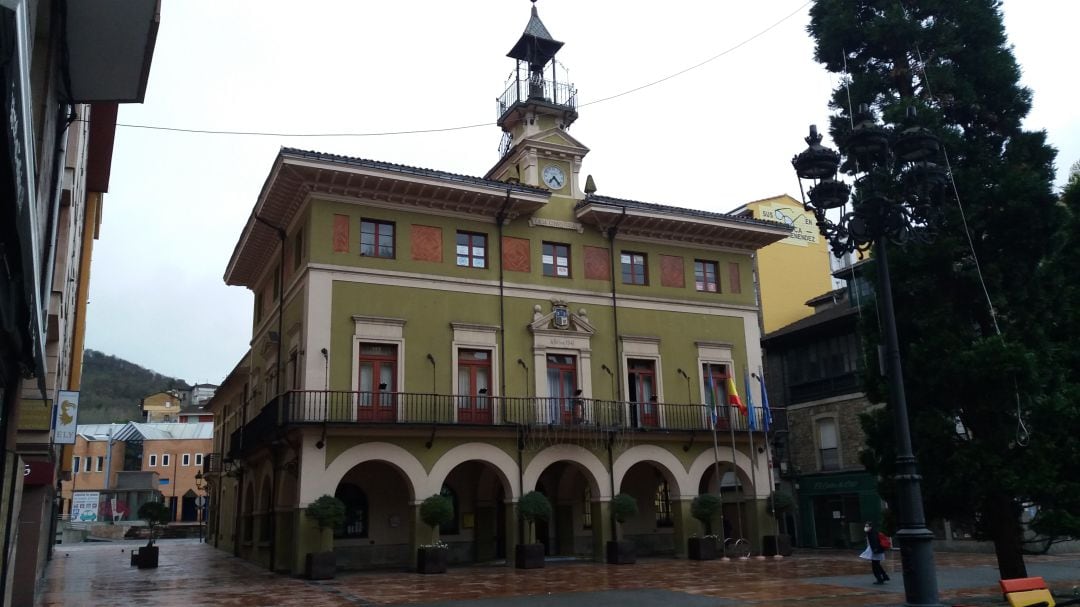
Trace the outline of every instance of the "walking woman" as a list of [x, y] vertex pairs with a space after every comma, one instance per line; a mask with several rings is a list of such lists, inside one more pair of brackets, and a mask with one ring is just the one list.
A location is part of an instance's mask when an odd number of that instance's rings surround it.
[[858, 556], [871, 562], [872, 570], [875, 580], [874, 584], [880, 585], [890, 580], [882, 565], [885, 558], [886, 551], [879, 538], [878, 531], [868, 520], [864, 525], [864, 530], [867, 544], [866, 549]]

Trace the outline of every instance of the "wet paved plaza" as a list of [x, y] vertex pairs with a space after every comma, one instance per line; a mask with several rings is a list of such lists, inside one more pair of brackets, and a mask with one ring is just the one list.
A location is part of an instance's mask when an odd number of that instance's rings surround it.
[[[904, 598], [897, 553], [887, 564], [893, 581], [884, 586], [875, 586], [867, 563], [856, 558], [856, 551], [804, 551], [783, 560], [713, 561], [707, 562], [667, 559], [644, 559], [635, 565], [611, 566], [587, 562], [551, 562], [542, 570], [519, 571], [502, 566], [454, 567], [445, 575], [428, 576], [398, 571], [342, 573], [333, 581], [315, 582], [271, 573], [212, 547], [186, 540], [160, 541], [160, 568], [142, 571], [129, 566], [129, 553], [139, 542], [101, 543], [58, 546], [39, 594], [38, 606], [192, 606], [207, 605], [241, 607], [291, 605], [310, 607], [390, 605], [521, 607], [578, 606], [596, 607], [768, 605], [825, 607], [900, 605]], [[997, 575], [992, 555], [936, 554], [942, 599], [946, 604], [1005, 605], [997, 591]], [[1054, 592], [1065, 592], [1080, 583], [1080, 555], [1027, 557], [1029, 574], [1045, 576]]]

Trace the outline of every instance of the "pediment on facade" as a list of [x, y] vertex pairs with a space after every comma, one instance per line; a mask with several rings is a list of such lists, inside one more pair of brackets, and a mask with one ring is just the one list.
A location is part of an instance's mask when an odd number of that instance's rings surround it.
[[578, 140], [562, 129], [552, 128], [537, 134], [524, 140], [525, 143], [531, 141], [540, 143], [551, 144], [556, 146], [573, 148], [587, 153], [588, 148]]

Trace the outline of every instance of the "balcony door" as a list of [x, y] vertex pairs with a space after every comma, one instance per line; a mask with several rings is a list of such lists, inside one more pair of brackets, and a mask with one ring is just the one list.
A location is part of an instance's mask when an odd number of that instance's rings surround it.
[[361, 343], [358, 365], [359, 369], [358, 381], [357, 420], [379, 422], [396, 421], [396, 412], [397, 346], [392, 344]]
[[628, 393], [631, 404], [631, 422], [632, 426], [654, 427], [658, 426], [659, 422], [656, 385], [655, 361], [642, 359], [629, 359], [627, 363], [628, 379]]
[[704, 363], [702, 370], [702, 376], [704, 383], [705, 400], [709, 408], [710, 423], [712, 419], [714, 409], [717, 427], [727, 429], [729, 425], [729, 408], [726, 390], [726, 382], [728, 378], [727, 366], [722, 364]]
[[491, 401], [492, 379], [491, 350], [469, 350], [461, 349], [458, 354], [458, 377], [457, 422], [464, 424], [490, 424], [493, 420]]
[[548, 387], [550, 399], [546, 423], [572, 424], [574, 401], [578, 396], [577, 369], [577, 359], [574, 355], [554, 354], [547, 354], [547, 369]]

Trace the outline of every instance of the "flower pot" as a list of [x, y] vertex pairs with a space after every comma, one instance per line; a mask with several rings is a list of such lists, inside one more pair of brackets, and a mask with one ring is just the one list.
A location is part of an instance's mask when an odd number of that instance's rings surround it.
[[332, 551], [324, 551], [326, 552], [308, 553], [305, 560], [305, 569], [306, 577], [313, 580], [321, 580], [334, 579], [336, 572], [336, 554]]
[[762, 554], [765, 556], [772, 556], [778, 554], [785, 556], [791, 556], [792, 552], [791, 541], [790, 535], [786, 534], [781, 534], [778, 536], [770, 535], [763, 536], [763, 547]]
[[636, 561], [636, 551], [633, 543], [628, 541], [608, 541], [606, 544], [606, 562], [609, 564], [634, 564]]
[[698, 560], [702, 561], [713, 560], [716, 558], [717, 548], [717, 542], [715, 537], [693, 537], [688, 539], [688, 557], [693, 560]]
[[515, 567], [521, 569], [528, 569], [543, 568], [545, 564], [544, 545], [539, 543], [533, 544], [517, 544], [515, 547]]
[[139, 569], [156, 568], [158, 567], [159, 555], [159, 546], [144, 546], [138, 550], [138, 555], [136, 559], [136, 564]]
[[448, 548], [433, 548], [419, 548], [417, 559], [417, 572], [424, 574], [432, 574], [445, 573], [447, 570], [448, 554]]

